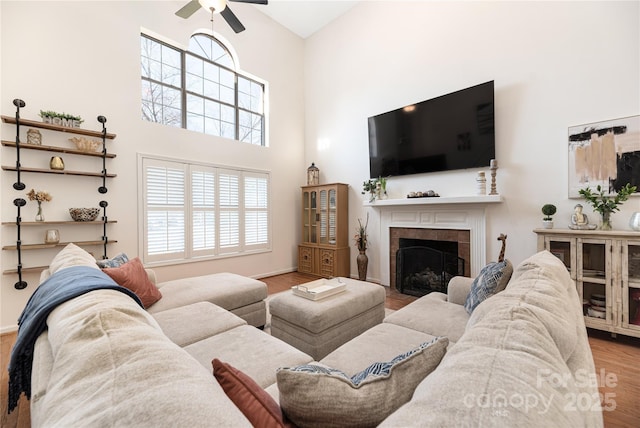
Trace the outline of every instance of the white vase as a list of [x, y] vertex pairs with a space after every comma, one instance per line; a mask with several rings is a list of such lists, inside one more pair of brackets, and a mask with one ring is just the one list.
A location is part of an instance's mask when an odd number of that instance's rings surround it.
[[543, 220], [543, 228], [548, 229], [552, 229], [554, 225], [554, 224], [552, 220]]
[[640, 231], [640, 212], [634, 212], [631, 217], [629, 223], [630, 228], [637, 231]]

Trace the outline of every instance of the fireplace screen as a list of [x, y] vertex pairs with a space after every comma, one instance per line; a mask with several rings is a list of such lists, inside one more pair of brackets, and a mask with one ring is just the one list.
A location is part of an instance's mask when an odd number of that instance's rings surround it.
[[454, 276], [464, 276], [464, 260], [455, 254], [423, 246], [411, 246], [400, 248], [396, 253], [396, 288], [402, 293], [417, 296], [422, 296], [434, 291], [446, 293], [449, 280]]

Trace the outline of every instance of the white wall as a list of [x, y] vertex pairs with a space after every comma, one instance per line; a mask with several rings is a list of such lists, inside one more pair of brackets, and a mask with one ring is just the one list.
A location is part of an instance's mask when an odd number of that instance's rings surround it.
[[[369, 279], [379, 280], [382, 267], [378, 262], [379, 226], [378, 213], [374, 208], [362, 208], [361, 183], [369, 177], [367, 117], [490, 80], [495, 80], [496, 108], [496, 157], [498, 161], [498, 192], [504, 196], [505, 202], [487, 208], [487, 261], [496, 259], [500, 248], [496, 237], [501, 233], [508, 234], [507, 256], [516, 264], [536, 251], [536, 236], [532, 230], [541, 226], [541, 206], [547, 202], [557, 205], [556, 227], [567, 227], [576, 199], [568, 199], [568, 164], [567, 129], [571, 126], [640, 114], [640, 2], [421, 2], [373, 1], [360, 3], [345, 15], [307, 40], [305, 47], [305, 156], [308, 163], [316, 161], [323, 182], [344, 182], [350, 184], [350, 228], [354, 231], [358, 220], [370, 213]], [[471, 195], [475, 193], [475, 169], [459, 172], [433, 173], [388, 180], [390, 198], [403, 198], [409, 191], [433, 189], [442, 196]], [[631, 212], [640, 210], [640, 197], [635, 196], [614, 217], [614, 228], [627, 229]], [[585, 208], [593, 223], [598, 218]], [[351, 260], [355, 261], [356, 251], [353, 247]], [[357, 271], [354, 261], [351, 268], [353, 275]]]
[[[248, 30], [236, 35], [220, 17], [213, 28], [236, 49], [242, 70], [268, 81], [270, 92], [270, 148], [262, 148], [142, 121], [140, 110], [140, 28], [149, 29], [185, 46], [193, 32], [200, 28], [211, 29], [208, 14], [201, 10], [186, 21], [173, 15], [186, 1], [46, 2], [0, 1], [1, 27], [1, 54], [0, 109], [3, 115], [14, 116], [13, 98], [22, 98], [27, 104], [20, 116], [37, 121], [39, 109], [61, 111], [81, 115], [86, 121], [82, 127], [101, 130], [95, 116], [106, 115], [108, 131], [118, 135], [108, 148], [118, 155], [107, 167], [119, 177], [108, 181], [109, 192], [103, 196], [98, 193], [99, 179], [22, 174], [27, 188], [48, 189], [55, 199], [44, 206], [47, 220], [68, 219], [67, 208], [77, 206], [96, 206], [102, 198], [109, 202], [108, 217], [119, 222], [108, 230], [108, 237], [119, 241], [109, 249], [110, 256], [122, 251], [130, 255], [138, 254], [137, 153], [149, 153], [182, 159], [269, 170], [272, 175], [273, 251], [263, 254], [159, 268], [155, 269], [161, 280], [225, 271], [230, 271], [249, 276], [261, 276], [295, 269], [297, 260], [299, 185], [304, 184], [306, 167], [303, 155], [303, 40], [274, 22], [252, 6], [235, 3], [232, 8]], [[11, 328], [38, 282], [39, 274], [27, 274], [28, 288], [22, 291], [14, 290], [17, 275], [1, 275], [0, 324], [2, 331]], [[12, 189], [16, 174], [3, 171], [0, 175], [1, 217], [3, 222], [15, 220], [16, 212], [11, 200], [24, 194]], [[24, 252], [24, 266], [47, 265], [58, 249]], [[101, 171], [101, 162], [62, 155], [68, 169]], [[34, 166], [32, 162], [46, 162], [52, 154], [23, 151], [22, 166]], [[24, 228], [23, 243], [40, 242], [46, 228]], [[1, 245], [15, 245], [15, 226], [2, 226]], [[1, 270], [16, 268], [15, 252], [1, 251]], [[3, 147], [0, 156], [1, 165], [15, 165], [15, 150]], [[78, 227], [73, 229], [61, 227], [62, 240], [83, 239]], [[66, 144], [66, 137], [43, 132], [46, 145]], [[12, 125], [2, 125], [2, 139], [14, 141], [16, 128]], [[31, 221], [35, 215], [35, 203], [29, 203], [23, 211], [23, 220]], [[101, 228], [92, 233], [99, 239]], [[101, 255], [101, 248], [95, 248], [95, 255]]]

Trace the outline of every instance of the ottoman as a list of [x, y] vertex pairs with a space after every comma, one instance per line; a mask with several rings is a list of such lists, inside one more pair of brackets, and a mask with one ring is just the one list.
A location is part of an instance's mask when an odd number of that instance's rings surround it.
[[271, 314], [271, 334], [293, 346], [317, 360], [321, 359], [340, 346], [372, 327], [382, 322], [385, 316], [384, 306], [386, 295], [384, 287], [376, 284], [344, 278], [340, 280], [346, 284], [346, 291], [315, 301], [294, 295], [292, 291], [283, 292], [276, 295], [269, 301], [269, 310]]

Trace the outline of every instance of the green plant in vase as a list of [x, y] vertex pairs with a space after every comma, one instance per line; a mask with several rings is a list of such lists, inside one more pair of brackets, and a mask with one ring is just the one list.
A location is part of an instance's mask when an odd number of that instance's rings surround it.
[[363, 190], [361, 193], [364, 195], [369, 194], [369, 202], [371, 202], [375, 201], [377, 194], [377, 186], [378, 180], [376, 179], [370, 179], [368, 180], [363, 182]]
[[625, 201], [636, 191], [637, 187], [628, 183], [623, 187], [614, 195], [606, 195], [601, 185], [596, 186], [596, 192], [594, 192], [589, 188], [579, 190], [579, 194], [588, 202], [592, 205], [594, 211], [598, 212], [601, 217], [601, 221], [600, 230], [611, 230], [611, 213], [620, 210], [619, 206]]

